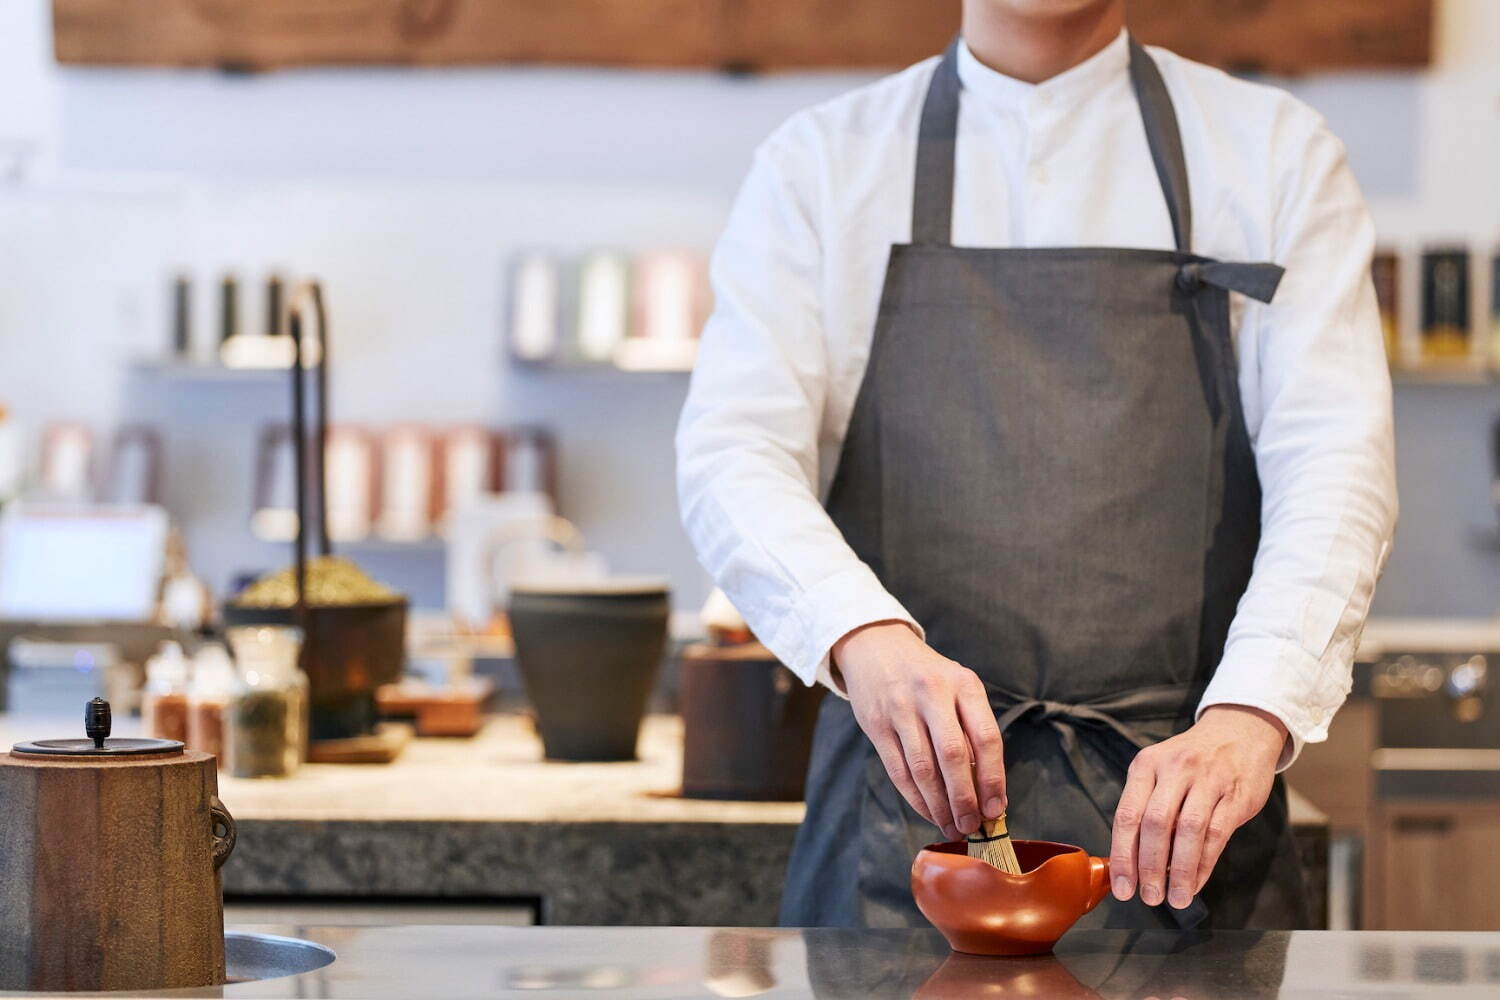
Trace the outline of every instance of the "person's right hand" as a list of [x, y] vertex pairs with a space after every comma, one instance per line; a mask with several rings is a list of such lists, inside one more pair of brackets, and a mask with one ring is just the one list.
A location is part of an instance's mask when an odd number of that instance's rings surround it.
[[982, 816], [994, 820], [1006, 810], [1006, 790], [1001, 736], [983, 684], [974, 672], [937, 653], [902, 622], [881, 622], [859, 628], [841, 638], [833, 648], [833, 663], [842, 679], [856, 719], [878, 753], [892, 782], [915, 810], [953, 841], [979, 830]]

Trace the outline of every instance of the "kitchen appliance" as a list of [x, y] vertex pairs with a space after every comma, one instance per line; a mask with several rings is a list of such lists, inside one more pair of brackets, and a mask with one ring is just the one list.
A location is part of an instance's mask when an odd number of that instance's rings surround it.
[[690, 798], [796, 801], [802, 798], [818, 708], [827, 688], [805, 685], [757, 641], [732, 645], [695, 644], [683, 650], [680, 662], [680, 698], [684, 727], [682, 794]]
[[115, 694], [135, 691], [139, 683], [136, 673], [121, 657], [119, 647], [113, 643], [58, 642], [20, 637], [11, 642], [8, 652], [10, 669], [5, 692], [9, 698], [0, 697], [0, 709], [20, 717], [37, 718], [57, 718], [72, 715], [77, 705], [99, 695], [115, 703]]
[[0, 990], [145, 990], [214, 986], [226, 981], [220, 869], [235, 847], [236, 823], [218, 799], [215, 758], [167, 740], [110, 738], [110, 704], [96, 698], [87, 704], [84, 739], [48, 739], [17, 743], [0, 762], [0, 950]]
[[[1364, 926], [1395, 930], [1446, 930], [1458, 927], [1497, 926], [1500, 903], [1489, 881], [1472, 875], [1488, 869], [1500, 831], [1500, 716], [1490, 672], [1500, 663], [1500, 620], [1382, 619], [1367, 623], [1356, 663], [1352, 703], [1343, 712], [1364, 723], [1344, 738], [1362, 752], [1351, 763], [1348, 786], [1362, 786], [1367, 804], [1359, 818], [1359, 878], [1341, 877], [1330, 886], [1353, 883], [1361, 890], [1357, 900], [1331, 899], [1337, 909], [1358, 907]], [[1330, 847], [1330, 868], [1338, 875], [1337, 841]]]
[[517, 582], [511, 588], [510, 615], [518, 666], [537, 718], [537, 724], [548, 759], [580, 761], [633, 760], [649, 694], [660, 670], [668, 634], [670, 610], [669, 589], [664, 581], [645, 578], [604, 578], [591, 581], [543, 580]]
[[1108, 890], [1109, 861], [1088, 855], [1081, 848], [1051, 842], [1019, 840], [1013, 843], [1023, 874], [1008, 874], [980, 859], [968, 857], [964, 841], [935, 844], [920, 850], [913, 864], [911, 880], [914, 897], [919, 909], [940, 931], [955, 951], [981, 955], [1026, 955], [1046, 953], [1079, 918], [1099, 904]]
[[[154, 619], [166, 559], [168, 520], [165, 510], [156, 506], [68, 505], [14, 501], [0, 513], [0, 619], [40, 622], [146, 622]], [[108, 572], [101, 572], [100, 553], [109, 553]]]

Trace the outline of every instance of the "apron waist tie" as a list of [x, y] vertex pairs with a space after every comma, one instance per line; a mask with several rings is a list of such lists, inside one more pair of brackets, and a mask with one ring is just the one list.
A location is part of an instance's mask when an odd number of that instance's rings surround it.
[[[1003, 692], [991, 691], [991, 698], [1007, 705], [998, 715], [997, 722], [1002, 734], [1023, 717], [1048, 723], [1057, 734], [1065, 755], [1083, 790], [1107, 823], [1111, 824], [1124, 778], [1123, 770], [1117, 775], [1103, 774], [1083, 753], [1079, 743], [1080, 732], [1091, 732], [1113, 741], [1130, 756], [1155, 742], [1121, 719], [1156, 719], [1175, 718], [1189, 694], [1189, 689], [1182, 687], [1158, 687], [1138, 690], [1107, 702], [1073, 704], [1037, 698], [1018, 698]], [[1196, 896], [1189, 906], [1180, 910], [1162, 903], [1157, 909], [1165, 909], [1181, 930], [1196, 927], [1208, 916], [1207, 906]]]
[[1208, 262], [1187, 262], [1178, 269], [1176, 281], [1183, 292], [1196, 292], [1203, 284], [1242, 294], [1263, 303], [1270, 303], [1285, 271], [1280, 265], [1256, 262]]

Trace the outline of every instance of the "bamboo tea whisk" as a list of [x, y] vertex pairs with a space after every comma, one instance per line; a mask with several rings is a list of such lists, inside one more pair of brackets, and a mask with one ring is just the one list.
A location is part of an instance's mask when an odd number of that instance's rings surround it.
[[1004, 872], [1017, 875], [1022, 873], [1006, 824], [1005, 814], [996, 819], [984, 821], [979, 831], [966, 837], [968, 857], [980, 859]]

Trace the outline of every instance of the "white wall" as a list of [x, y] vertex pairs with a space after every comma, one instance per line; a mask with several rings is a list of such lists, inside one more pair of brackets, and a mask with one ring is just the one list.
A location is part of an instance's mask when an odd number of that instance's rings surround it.
[[[211, 333], [212, 280], [227, 267], [256, 283], [271, 266], [325, 278], [340, 351], [333, 392], [337, 419], [366, 423], [537, 420], [556, 426], [562, 445], [563, 507], [620, 569], [671, 573], [685, 607], [699, 602], [707, 586], [676, 524], [669, 434], [686, 385], [682, 377], [573, 376], [511, 370], [500, 348], [504, 260], [518, 246], [711, 245], [754, 144], [790, 111], [866, 80], [850, 73], [741, 78], [712, 74], [539, 69], [298, 71], [246, 78], [207, 72], [57, 69], [50, 60], [46, 0], [7, 0], [0, 15], [0, 179], [23, 158], [25, 181], [0, 182], [0, 397], [32, 430], [54, 419], [81, 419], [103, 430], [122, 420], [159, 421], [169, 436], [169, 503], [187, 528], [192, 558], [217, 586], [237, 570], [274, 567], [285, 554], [250, 540], [246, 528], [253, 429], [276, 416], [284, 394], [279, 385], [170, 385], [126, 372], [125, 359], [164, 344], [168, 276], [187, 264], [199, 271], [200, 334]], [[1384, 234], [1403, 240], [1455, 235], [1491, 242], [1500, 231], [1500, 204], [1491, 191], [1499, 158], [1500, 5], [1488, 0], [1442, 0], [1437, 65], [1431, 73], [1324, 77], [1295, 85], [1345, 137]], [[1500, 407], [1493, 390], [1401, 390], [1402, 451], [1439, 456], [1401, 470], [1441, 480], [1408, 482], [1403, 534], [1380, 604], [1381, 610], [1493, 612], [1500, 589], [1500, 554], [1475, 550], [1468, 528], [1489, 515], [1482, 417]], [[435, 603], [441, 574], [431, 556], [366, 556], [372, 569]], [[258, 286], [243, 292], [258, 309]]]

